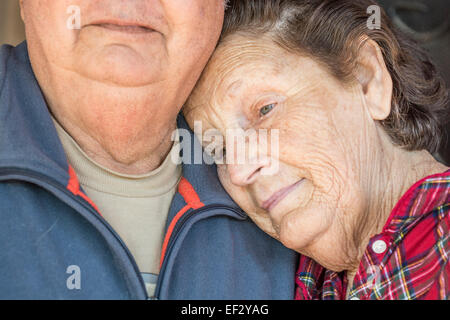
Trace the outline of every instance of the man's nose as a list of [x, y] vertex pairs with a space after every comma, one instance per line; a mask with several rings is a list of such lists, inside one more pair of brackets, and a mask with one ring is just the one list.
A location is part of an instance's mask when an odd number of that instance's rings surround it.
[[245, 186], [250, 185], [256, 182], [259, 177], [264, 174], [264, 170], [270, 166], [270, 160], [267, 158], [259, 161], [255, 163], [237, 164], [227, 164], [227, 170], [229, 174], [231, 182], [235, 185], [240, 186]]

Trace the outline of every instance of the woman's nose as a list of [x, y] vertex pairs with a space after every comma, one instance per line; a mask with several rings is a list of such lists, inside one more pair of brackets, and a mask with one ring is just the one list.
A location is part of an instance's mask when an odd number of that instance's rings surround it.
[[258, 161], [257, 163], [237, 164], [227, 164], [227, 170], [229, 174], [231, 182], [235, 185], [240, 186], [246, 186], [255, 183], [258, 178], [264, 173], [264, 169], [270, 167], [270, 162], [267, 158], [262, 161]]

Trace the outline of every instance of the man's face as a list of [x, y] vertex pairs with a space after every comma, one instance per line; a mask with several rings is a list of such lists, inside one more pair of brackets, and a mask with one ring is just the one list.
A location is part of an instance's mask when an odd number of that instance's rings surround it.
[[[213, 50], [220, 33], [224, 9], [222, 0], [34, 0], [21, 0], [22, 14], [25, 22], [27, 39], [31, 58], [34, 68], [44, 68], [49, 64], [56, 68], [75, 73], [88, 79], [123, 87], [137, 87], [165, 81], [175, 77], [182, 78], [192, 74], [185, 82], [194, 82]], [[80, 22], [79, 29], [75, 23]]]

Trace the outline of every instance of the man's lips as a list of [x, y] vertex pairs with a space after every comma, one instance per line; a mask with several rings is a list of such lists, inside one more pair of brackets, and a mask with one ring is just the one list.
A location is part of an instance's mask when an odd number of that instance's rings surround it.
[[93, 26], [100, 27], [111, 30], [116, 31], [130, 33], [147, 33], [155, 31], [151, 26], [135, 22], [116, 20], [103, 20], [99, 21], [96, 21], [89, 24], [86, 26]]
[[268, 199], [262, 203], [262, 208], [268, 211], [272, 209], [280, 202], [290, 193], [301, 184], [304, 180], [305, 179], [302, 179], [297, 182], [276, 192]]

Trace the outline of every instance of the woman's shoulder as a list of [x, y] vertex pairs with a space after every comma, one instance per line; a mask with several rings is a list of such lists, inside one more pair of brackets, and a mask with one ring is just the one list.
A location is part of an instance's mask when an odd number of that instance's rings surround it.
[[400, 201], [385, 228], [385, 234], [389, 235], [391, 241], [390, 252], [382, 263], [383, 267], [382, 274], [388, 275], [384, 280], [391, 284], [383, 291], [398, 298], [409, 299], [450, 299], [450, 283], [446, 280], [450, 275], [450, 266], [448, 262], [450, 253], [450, 171], [445, 172], [427, 177], [417, 182], [405, 195]]

